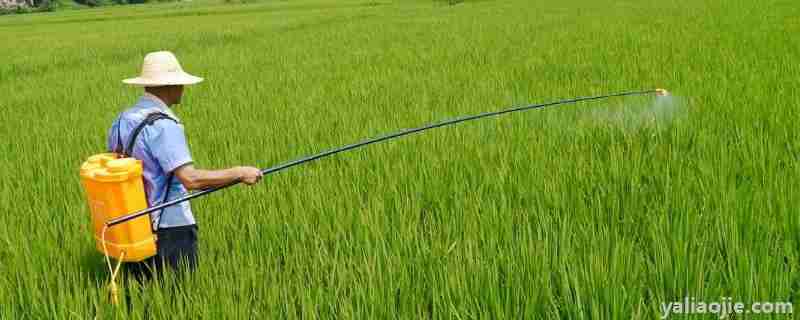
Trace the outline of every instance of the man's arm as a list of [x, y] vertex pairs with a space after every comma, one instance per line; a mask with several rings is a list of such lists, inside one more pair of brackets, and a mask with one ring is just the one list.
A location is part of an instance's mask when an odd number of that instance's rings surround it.
[[237, 167], [221, 170], [205, 170], [197, 169], [193, 166], [191, 157], [182, 127], [171, 121], [158, 121], [145, 133], [148, 139], [150, 151], [154, 156], [164, 171], [173, 173], [187, 189], [194, 190], [220, 186], [239, 180], [249, 185], [258, 182], [262, 175], [258, 168], [250, 167]]
[[186, 164], [174, 170], [175, 175], [187, 189], [194, 190], [203, 189], [220, 186], [230, 183], [236, 180], [240, 180], [249, 185], [255, 184], [261, 179], [262, 175], [260, 169], [252, 167], [235, 167], [227, 169], [217, 170], [207, 170], [197, 169], [191, 164]]

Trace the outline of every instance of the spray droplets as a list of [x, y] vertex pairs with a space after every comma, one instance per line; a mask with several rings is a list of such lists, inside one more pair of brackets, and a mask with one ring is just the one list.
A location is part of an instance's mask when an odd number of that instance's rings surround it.
[[616, 104], [606, 106], [594, 109], [585, 116], [583, 120], [621, 128], [626, 130], [639, 129], [643, 127], [659, 129], [670, 123], [685, 110], [684, 106], [684, 102], [682, 98], [670, 94], [666, 90], [658, 89], [663, 91], [664, 94], [657, 94], [655, 98], [651, 96], [644, 99], [625, 99]]

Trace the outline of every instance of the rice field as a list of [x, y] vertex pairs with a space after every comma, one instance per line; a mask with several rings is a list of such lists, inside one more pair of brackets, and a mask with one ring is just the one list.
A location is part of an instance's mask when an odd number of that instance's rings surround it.
[[[800, 92], [796, 89], [800, 75], [800, 7], [792, 0], [465, 1], [451, 6], [445, 1], [355, 0], [265, 1], [244, 3], [202, 1], [126, 6], [0, 17], [0, 138], [0, 319], [258, 319], [262, 318], [413, 319], [659, 319], [662, 303], [683, 299], [800, 302]], [[123, 277], [124, 302], [115, 308], [107, 300], [108, 271], [93, 242], [88, 211], [77, 170], [87, 156], [105, 151], [105, 133], [117, 114], [132, 104], [141, 92], [120, 82], [138, 74], [143, 55], [157, 50], [173, 50], [186, 70], [207, 80], [186, 89], [182, 105], [177, 105], [197, 167], [214, 169], [240, 165], [267, 167], [359, 140], [444, 119], [525, 104], [638, 89], [667, 88], [675, 95], [668, 99], [642, 96], [568, 105], [464, 123], [338, 155], [268, 176], [258, 186], [234, 188], [191, 202], [200, 228], [200, 268], [182, 280], [170, 277], [142, 285]], [[674, 316], [675, 318], [716, 319], [716, 314]], [[752, 318], [792, 319], [792, 314], [772, 314]]]

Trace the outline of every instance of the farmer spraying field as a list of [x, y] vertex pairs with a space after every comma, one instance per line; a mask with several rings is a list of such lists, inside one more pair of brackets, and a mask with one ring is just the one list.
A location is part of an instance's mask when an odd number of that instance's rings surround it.
[[[573, 98], [553, 102], [523, 106], [451, 119], [415, 128], [403, 130], [335, 148], [268, 168], [240, 167], [214, 171], [202, 170], [194, 168], [181, 123], [170, 108], [179, 102], [185, 85], [198, 83], [203, 79], [183, 72], [176, 58], [170, 52], [154, 52], [145, 57], [141, 76], [123, 81], [129, 84], [145, 87], [145, 93], [134, 106], [122, 113], [109, 130], [108, 139], [109, 153], [92, 156], [81, 166], [81, 174], [92, 214], [97, 249], [105, 254], [110, 271], [112, 300], [116, 302], [115, 279], [122, 262], [136, 262], [128, 268], [138, 277], [150, 276], [151, 270], [161, 270], [166, 267], [179, 270], [180, 263], [186, 263], [190, 271], [197, 265], [197, 226], [188, 201], [240, 183], [255, 184], [263, 175], [272, 174], [299, 165], [350, 150], [416, 133], [469, 121], [516, 112], [574, 103], [619, 97], [654, 94], [659, 97], [670, 96], [665, 89], [638, 90], [597, 96]], [[116, 268], [112, 267], [110, 256], [118, 260]]]
[[[175, 56], [166, 50], [145, 55], [140, 77], [123, 80], [126, 84], [144, 87], [144, 93], [134, 105], [120, 114], [108, 132], [107, 150], [142, 161], [142, 175], [148, 206], [153, 206], [185, 195], [187, 190], [202, 189], [224, 185], [236, 181], [253, 184], [259, 181], [262, 175], [259, 169], [252, 167], [237, 167], [221, 170], [203, 170], [195, 168], [185, 137], [183, 125], [173, 111], [174, 106], [180, 103], [184, 86], [200, 83], [203, 79], [184, 72]], [[156, 236], [156, 255], [141, 261], [129, 264], [128, 268], [134, 275], [149, 277], [151, 270], [161, 270], [166, 266], [180, 271], [179, 264], [184, 263], [191, 270], [195, 268], [197, 261], [198, 228], [189, 203], [185, 202], [150, 213], [151, 227]]]

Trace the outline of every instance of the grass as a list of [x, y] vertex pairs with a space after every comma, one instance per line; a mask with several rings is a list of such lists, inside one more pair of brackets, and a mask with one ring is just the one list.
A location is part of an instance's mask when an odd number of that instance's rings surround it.
[[[451, 6], [433, 1], [302, 0], [231, 4], [204, 2], [130, 6], [1, 17], [0, 32], [8, 41], [0, 42], [0, 106], [5, 118], [0, 133], [0, 275], [0, 318], [465, 318], [655, 319], [661, 304], [688, 296], [714, 302], [727, 295], [737, 301], [798, 301], [800, 257], [800, 139], [797, 92], [800, 10], [792, 1], [561, 1], [554, 3], [523, 1], [467, 1]], [[651, 97], [615, 99], [518, 114], [459, 125], [333, 157], [270, 176], [259, 186], [234, 188], [191, 203], [200, 224], [202, 267], [180, 283], [171, 278], [141, 286], [122, 279], [132, 308], [113, 308], [106, 300], [107, 269], [92, 244], [88, 211], [78, 179], [78, 166], [87, 156], [103, 151], [106, 131], [112, 120], [141, 93], [119, 81], [137, 73], [144, 53], [165, 49], [176, 52], [185, 69], [208, 80], [188, 90], [177, 112], [184, 121], [195, 162], [205, 169], [247, 164], [264, 167], [365, 138], [446, 118], [515, 105], [642, 88], [666, 87], [678, 96], [663, 114]]]

